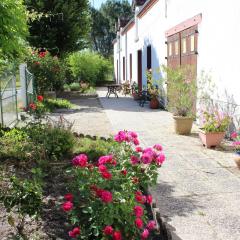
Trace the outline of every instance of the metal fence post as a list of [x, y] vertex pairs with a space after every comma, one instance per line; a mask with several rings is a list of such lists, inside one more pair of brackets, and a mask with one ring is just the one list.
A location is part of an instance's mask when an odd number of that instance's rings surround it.
[[27, 66], [24, 62], [24, 64], [20, 64], [19, 68], [20, 74], [21, 90], [21, 95], [23, 99], [23, 107], [27, 107], [27, 90], [26, 85], [27, 87], [26, 76], [26, 70]]

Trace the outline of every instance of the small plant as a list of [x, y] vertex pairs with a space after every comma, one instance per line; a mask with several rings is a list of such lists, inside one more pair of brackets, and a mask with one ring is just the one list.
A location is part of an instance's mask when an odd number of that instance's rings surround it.
[[[154, 231], [156, 224], [153, 220], [148, 221], [146, 206], [152, 204], [152, 196], [144, 194], [141, 189], [156, 183], [159, 168], [165, 160], [161, 145], [157, 144], [152, 148], [142, 149], [139, 145], [138, 135], [134, 132], [126, 131], [120, 131], [114, 138], [114, 142], [110, 142], [108, 147], [109, 154], [98, 157], [93, 163], [86, 154], [82, 153], [74, 157], [72, 161], [73, 167], [68, 172], [73, 180], [70, 186], [71, 192], [64, 196], [65, 201], [62, 205], [62, 209], [67, 213], [73, 226], [69, 232], [69, 236], [81, 239], [147, 239]], [[107, 151], [103, 146], [103, 152]], [[89, 152], [89, 147], [85, 149]]]
[[240, 154], [240, 131], [236, 132], [234, 132], [231, 134], [231, 138], [234, 140], [233, 145], [234, 146], [237, 153]]
[[179, 116], [187, 117], [188, 116], [193, 117], [195, 114], [195, 109], [197, 94], [197, 87], [195, 79], [196, 78], [194, 74], [194, 69], [189, 66], [183, 67], [182, 66], [175, 69], [169, 68], [165, 66], [162, 67], [162, 68], [166, 75], [166, 82], [168, 86], [168, 93], [169, 99], [168, 106], [171, 112], [172, 111], [173, 111], [174, 115]]
[[210, 109], [212, 110], [208, 110], [202, 111], [200, 115], [201, 115], [201, 129], [208, 133], [213, 132], [225, 132], [227, 129], [231, 121], [231, 117], [228, 115], [222, 112], [217, 109]]
[[[3, 203], [9, 214], [8, 219], [9, 224], [17, 230], [18, 235], [24, 239], [28, 239], [27, 238], [24, 233], [24, 227], [26, 215], [33, 218], [36, 218], [40, 212], [42, 204], [42, 189], [40, 185], [36, 181], [28, 180], [22, 180], [14, 176], [10, 180], [10, 186], [1, 190], [0, 197], [0, 201]], [[18, 215], [18, 222], [11, 214], [16, 212]]]
[[49, 112], [53, 112], [56, 109], [71, 109], [73, 106], [69, 100], [65, 99], [62, 99], [58, 98], [56, 99], [47, 99], [43, 102], [45, 106], [49, 111]]
[[80, 91], [80, 84], [76, 82], [72, 83], [69, 85], [70, 90], [73, 91]]

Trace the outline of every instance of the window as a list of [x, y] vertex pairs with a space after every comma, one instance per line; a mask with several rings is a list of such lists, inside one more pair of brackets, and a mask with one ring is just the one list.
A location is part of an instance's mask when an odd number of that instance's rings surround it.
[[175, 55], [178, 55], [178, 47], [179, 49], [178, 45], [179, 45], [177, 40], [176, 42], [175, 40]]
[[192, 53], [195, 49], [195, 37], [196, 36], [192, 35], [190, 37], [190, 49]]
[[130, 82], [132, 79], [132, 54], [130, 54], [129, 59], [130, 69], [129, 67], [130, 71]]
[[172, 56], [172, 43], [170, 43], [172, 42], [168, 43], [168, 55], [171, 56]]
[[184, 55], [187, 51], [187, 43], [186, 38], [182, 38], [182, 52]]
[[123, 57], [123, 79], [125, 82], [125, 57]]
[[147, 69], [151, 69], [152, 65], [151, 67], [151, 45], [147, 47]]

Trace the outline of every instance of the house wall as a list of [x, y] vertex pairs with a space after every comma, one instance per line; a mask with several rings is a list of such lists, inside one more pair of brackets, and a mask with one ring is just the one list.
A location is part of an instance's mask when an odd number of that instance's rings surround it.
[[[202, 13], [202, 22], [199, 24], [197, 69], [199, 78], [203, 70], [209, 74], [218, 89], [218, 94], [222, 101], [226, 101], [225, 90], [229, 96], [233, 96], [236, 103], [240, 105], [240, 96], [239, 92], [240, 88], [240, 65], [238, 60], [240, 52], [240, 30], [239, 26], [240, 18], [240, 1], [234, 0], [203, 0], [199, 1], [185, 0], [166, 0], [167, 6], [166, 12], [165, 0], [158, 0], [152, 8], [140, 18], [138, 18], [138, 34], [139, 40], [135, 42], [135, 25], [120, 38], [123, 43], [127, 35], [127, 53], [132, 52], [133, 62], [133, 81], [137, 81], [137, 50], [141, 48], [143, 52], [142, 57], [143, 68], [142, 72], [143, 78], [143, 85], [146, 84], [147, 52], [147, 45], [151, 43], [152, 51], [152, 70], [158, 69], [161, 64], [168, 64], [165, 58], [167, 55], [167, 50], [165, 32], [169, 29], [188, 19]], [[123, 46], [121, 53], [121, 58], [126, 55], [125, 46]], [[161, 77], [160, 73], [154, 73], [154, 77], [157, 79]], [[125, 79], [129, 79], [129, 62], [127, 64], [128, 71], [126, 71], [128, 75]], [[118, 57], [114, 50], [114, 59]]]

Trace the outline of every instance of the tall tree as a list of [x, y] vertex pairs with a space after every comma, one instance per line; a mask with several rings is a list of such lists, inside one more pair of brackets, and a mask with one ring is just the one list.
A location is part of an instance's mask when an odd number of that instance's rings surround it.
[[24, 47], [25, 43], [25, 39], [27, 35], [28, 31], [27, 20], [26, 10], [21, 0], [14, 0], [16, 1], [8, 0], [1, 0], [0, 3], [0, 68], [1, 66], [1, 61], [3, 65], [3, 61], [17, 59], [22, 54]]
[[39, 48], [44, 47], [55, 53], [60, 53], [60, 54], [77, 50], [84, 48], [89, 40], [89, 36], [91, 21], [89, 9], [89, 1], [87, 0], [25, 0], [25, 4], [26, 4], [29, 11], [33, 10], [42, 13], [49, 15], [47, 17], [43, 17], [30, 23], [30, 36], [28, 39], [31, 45]]
[[112, 42], [116, 36], [116, 32], [115, 25], [119, 17], [124, 17], [122, 18], [130, 19], [133, 15], [130, 4], [127, 0], [119, 1], [121, 0], [107, 0], [106, 3], [102, 4], [100, 10], [92, 9], [91, 14], [92, 12], [92, 19], [93, 23], [92, 27], [91, 36], [93, 49], [98, 51], [103, 55], [108, 57], [112, 55]]

